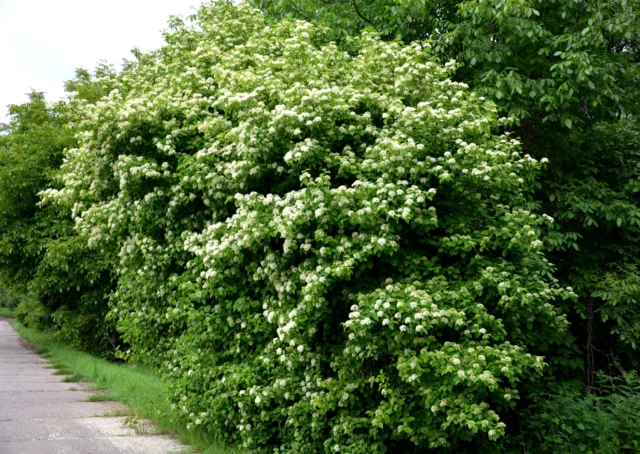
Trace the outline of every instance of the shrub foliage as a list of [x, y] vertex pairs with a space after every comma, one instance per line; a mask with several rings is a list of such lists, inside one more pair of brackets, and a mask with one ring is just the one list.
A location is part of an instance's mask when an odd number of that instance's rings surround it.
[[383, 0], [248, 0], [264, 11], [271, 22], [286, 17], [300, 18], [327, 26], [339, 43], [366, 28], [374, 28], [386, 39], [431, 42], [440, 61], [455, 59], [459, 65], [452, 78], [469, 84], [472, 90], [496, 102], [499, 114], [517, 119], [507, 129], [522, 140], [524, 151], [537, 159], [548, 158], [550, 163], [540, 177], [535, 199], [539, 210], [552, 216], [556, 222], [546, 238], [547, 257], [558, 266], [557, 277], [563, 285], [573, 287], [580, 297], [568, 303], [565, 311], [572, 322], [572, 332], [577, 338], [575, 353], [566, 359], [578, 366], [584, 358], [586, 379], [592, 387], [596, 369], [609, 369], [616, 361], [631, 370], [640, 360], [636, 343], [640, 337], [640, 313], [634, 287], [640, 276], [640, 210], [638, 206], [638, 153], [640, 90], [640, 17], [638, 0], [443, 0], [435, 1]]
[[510, 122], [497, 116], [495, 105], [449, 78], [456, 64], [436, 64], [427, 45], [386, 42], [370, 31], [348, 41], [348, 52], [331, 43], [328, 31], [305, 22], [287, 20], [268, 26], [262, 14], [246, 6], [216, 3], [201, 8], [191, 24], [174, 19], [163, 49], [138, 57], [108, 83], [114, 90], [98, 102], [74, 100], [77, 147], [67, 150], [61, 176], [64, 187], [43, 192], [45, 202], [72, 206], [77, 229], [92, 248], [117, 255], [117, 285], [110, 314], [130, 347], [129, 357], [154, 363], [163, 370], [174, 393], [175, 404], [191, 421], [255, 451], [318, 452], [380, 452], [454, 446], [462, 440], [495, 440], [505, 433], [503, 417], [514, 407], [524, 382], [535, 384], [545, 366], [567, 341], [566, 320], [557, 307], [557, 301], [575, 296], [557, 285], [539, 234], [553, 219], [531, 213], [530, 190], [541, 163], [522, 152], [519, 141], [498, 131]]
[[60, 338], [80, 347], [109, 357], [116, 343], [115, 331], [105, 323], [112, 263], [98, 250], [87, 248], [87, 239], [76, 234], [70, 208], [64, 205], [40, 206], [39, 192], [56, 184], [55, 175], [63, 161], [63, 151], [75, 143], [73, 131], [67, 127], [71, 113], [66, 103], [48, 104], [42, 93], [34, 92], [29, 95], [29, 103], [9, 107], [9, 123], [0, 126], [0, 281], [12, 297], [12, 306], [21, 301], [15, 313], [19, 320], [33, 327], [57, 330]]

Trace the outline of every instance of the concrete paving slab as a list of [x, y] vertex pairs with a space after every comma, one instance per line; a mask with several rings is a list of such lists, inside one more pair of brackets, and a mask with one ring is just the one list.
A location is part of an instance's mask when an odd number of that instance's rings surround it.
[[14, 356], [28, 353], [31, 354], [23, 345], [19, 344], [13, 345], [0, 344], [0, 349], [4, 355], [10, 356]]
[[0, 351], [0, 357], [15, 357], [27, 356], [41, 358], [47, 359], [45, 357], [41, 356], [30, 350], [24, 350], [20, 351], [10, 352]]
[[40, 358], [47, 359], [45, 358], [40, 356], [30, 351], [18, 351], [20, 350], [12, 351], [6, 351], [0, 350], [0, 358], [8, 358], [25, 357], [29, 357]]
[[24, 355], [16, 356], [0, 356], [0, 367], [3, 367], [4, 363], [11, 364], [43, 364], [47, 365], [52, 363], [50, 361], [37, 357], [37, 355], [29, 355], [31, 356]]
[[27, 391], [36, 393], [37, 392], [53, 392], [76, 391], [83, 391], [90, 390], [90, 386], [85, 383], [70, 382], [60, 383], [33, 383], [20, 381], [13, 383], [4, 383], [0, 384], [0, 399], [2, 399], [3, 393], [8, 392]]
[[0, 402], [0, 417], [6, 411], [15, 408], [52, 403], [66, 403], [86, 401], [96, 393], [84, 391], [66, 392], [56, 392], [46, 391], [40, 392], [16, 391], [14, 392], [2, 392]]
[[0, 375], [4, 375], [29, 374], [53, 374], [58, 370], [54, 369], [48, 369], [46, 365], [28, 364], [4, 364], [0, 366]]
[[24, 374], [43, 375], [59, 375], [58, 370], [46, 365], [12, 365], [14, 366], [9, 365], [5, 367], [0, 367], [0, 375], [20, 375]]
[[61, 403], [36, 405], [28, 407], [14, 408], [10, 414], [0, 415], [0, 421], [5, 420], [37, 420], [60, 419], [67, 419], [93, 417], [100, 417], [114, 414], [118, 412], [126, 412], [126, 406], [118, 402], [77, 402], [73, 403]]
[[70, 440], [41, 440], [21, 442], [4, 442], [0, 441], [0, 452], [3, 454], [38, 454], [42, 453], [51, 454], [119, 454], [123, 452], [113, 445], [109, 439], [74, 439]]
[[104, 417], [102, 418], [81, 418], [69, 419], [14, 421], [0, 421], [0, 440], [7, 442], [71, 439], [116, 437], [127, 436], [135, 436], [137, 431], [125, 425], [125, 419], [121, 417]]
[[140, 435], [133, 437], [118, 437], [110, 438], [109, 441], [118, 449], [117, 453], [138, 454], [167, 454], [180, 453], [185, 451], [187, 447], [167, 436], [159, 435], [149, 436]]
[[28, 357], [24, 358], [16, 357], [9, 357], [7, 358], [0, 358], [0, 370], [4, 370], [8, 369], [12, 365], [27, 365], [40, 366], [46, 368], [54, 366], [50, 361], [39, 360], [32, 358]]
[[52, 364], [51, 362], [38, 358], [25, 357], [25, 358], [16, 357], [12, 358], [4, 358], [0, 357], [0, 368], [4, 368], [6, 366], [4, 365], [19, 364], [42, 365], [44, 367], [51, 366]]
[[38, 454], [42, 453], [51, 454], [168, 454], [181, 452], [184, 448], [169, 437], [159, 436], [136, 436], [134, 437], [118, 437], [91, 439], [47, 440], [42, 440], [23, 442], [0, 442], [0, 453], [5, 454]]
[[126, 406], [117, 402], [87, 402], [89, 398], [98, 393], [89, 391], [90, 385], [79, 383], [65, 383], [63, 375], [55, 375], [55, 369], [50, 369], [50, 362], [31, 352], [5, 320], [0, 319], [0, 454], [165, 454], [182, 452], [186, 447], [167, 436], [145, 434], [141, 435], [124, 424], [125, 419], [113, 415], [126, 413]]
[[0, 389], [2, 389], [4, 383], [58, 383], [65, 378], [64, 376], [49, 374], [15, 374], [13, 375], [0, 375]]

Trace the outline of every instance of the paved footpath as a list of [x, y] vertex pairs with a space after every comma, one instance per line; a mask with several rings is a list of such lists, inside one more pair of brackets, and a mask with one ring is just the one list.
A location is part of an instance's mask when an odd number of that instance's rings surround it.
[[123, 417], [108, 416], [124, 409], [122, 404], [114, 402], [87, 402], [88, 398], [97, 393], [88, 391], [86, 385], [78, 383], [64, 383], [64, 376], [54, 375], [55, 370], [47, 368], [49, 363], [26, 347], [7, 321], [0, 319], [0, 454], [165, 454], [182, 452], [186, 448], [169, 437], [160, 435], [142, 435], [134, 429], [127, 427]]

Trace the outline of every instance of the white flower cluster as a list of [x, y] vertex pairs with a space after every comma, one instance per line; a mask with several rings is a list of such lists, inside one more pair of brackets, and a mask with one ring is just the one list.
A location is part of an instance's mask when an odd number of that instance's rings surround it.
[[[157, 53], [147, 54], [108, 81], [111, 93], [95, 104], [78, 102], [77, 148], [68, 151], [63, 169], [64, 188], [43, 193], [44, 198], [73, 205], [77, 228], [95, 247], [113, 250], [118, 258], [118, 287], [112, 298], [117, 325], [137, 356], [162, 365], [175, 392], [175, 404], [192, 422], [224, 435], [234, 430], [247, 448], [254, 449], [259, 440], [280, 439], [288, 451], [303, 439], [310, 453], [327, 446], [349, 453], [353, 433], [399, 423], [408, 405], [426, 405], [432, 421], [382, 432], [383, 441], [393, 436], [438, 447], [464, 432], [464, 438], [479, 431], [493, 438], [505, 432], [494, 409], [516, 399], [518, 378], [542, 369], [544, 359], [527, 354], [528, 324], [535, 323], [539, 337], [561, 332], [567, 323], [557, 314], [552, 301], [563, 293], [546, 280], [550, 266], [543, 257], [537, 228], [546, 220], [515, 206], [539, 164], [520, 152], [517, 140], [492, 134], [498, 122], [495, 107], [447, 78], [452, 68], [432, 63], [427, 49], [384, 42], [371, 33], [351, 42], [353, 56], [326, 42], [323, 30], [299, 21], [267, 26], [262, 14], [247, 7], [220, 3], [200, 9], [197, 26], [179, 25], [167, 36], [167, 45]], [[375, 414], [369, 427], [361, 426], [364, 414]]]

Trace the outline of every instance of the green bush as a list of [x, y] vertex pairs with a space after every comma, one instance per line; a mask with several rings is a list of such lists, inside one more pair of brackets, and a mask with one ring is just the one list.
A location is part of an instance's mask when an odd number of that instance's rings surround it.
[[[536, 212], [551, 215], [555, 221], [545, 240], [547, 258], [559, 268], [555, 274], [562, 286], [571, 286], [580, 297], [566, 304], [564, 311], [571, 322], [571, 331], [578, 340], [574, 354], [566, 357], [566, 363], [580, 368], [584, 358], [578, 345], [588, 344], [586, 365], [596, 364], [607, 372], [610, 351], [625, 368], [635, 368], [640, 361], [640, 350], [636, 345], [640, 336], [640, 310], [634, 288], [640, 277], [640, 109], [640, 0], [413, 0], [247, 0], [263, 11], [270, 22], [286, 17], [302, 18], [328, 27], [332, 35], [344, 46], [346, 35], [355, 35], [372, 26], [386, 39], [402, 39], [406, 44], [417, 40], [430, 43], [441, 62], [453, 60], [460, 63], [451, 78], [467, 83], [473, 91], [495, 102], [500, 114], [517, 118], [506, 129], [522, 141], [523, 151], [538, 159], [546, 157], [550, 162], [538, 179], [535, 196]], [[592, 376], [592, 366], [587, 366], [586, 376]]]
[[515, 447], [524, 441], [527, 451], [543, 453], [633, 453], [640, 452], [640, 440], [637, 435], [640, 431], [640, 381], [635, 373], [625, 373], [621, 375], [611, 376], [601, 373], [597, 375], [596, 387], [589, 392], [585, 388], [581, 382], [565, 383], [557, 393], [541, 392], [535, 396], [536, 403], [523, 413], [522, 430], [520, 439], [514, 442]]
[[200, 8], [193, 25], [174, 20], [161, 50], [140, 55], [110, 82], [115, 89], [98, 103], [76, 102], [78, 147], [67, 151], [62, 170], [64, 188], [45, 191], [45, 201], [73, 206], [77, 229], [96, 250], [119, 251], [118, 280], [111, 314], [135, 358], [160, 365], [174, 393], [174, 405], [196, 425], [238, 442], [253, 452], [409, 452], [420, 448], [455, 447], [463, 441], [496, 440], [506, 432], [502, 417], [515, 408], [523, 382], [536, 383], [548, 361], [567, 343], [566, 322], [554, 302], [575, 294], [557, 286], [542, 251], [541, 229], [553, 219], [531, 213], [529, 199], [540, 163], [520, 151], [519, 141], [496, 132], [509, 121], [497, 117], [495, 105], [448, 78], [455, 65], [436, 65], [427, 47], [384, 42], [371, 32], [349, 42], [349, 54], [329, 42], [326, 31], [304, 22], [285, 21], [270, 27], [256, 9], [219, 2]]
[[32, 328], [44, 331], [50, 331], [53, 325], [52, 315], [50, 311], [36, 299], [28, 297], [23, 297], [20, 302], [16, 307], [14, 313], [16, 319], [26, 326]]
[[[63, 150], [72, 146], [75, 142], [72, 131], [66, 126], [75, 113], [65, 102], [47, 103], [42, 93], [32, 92], [26, 104], [9, 106], [9, 123], [0, 124], [0, 281], [14, 293], [8, 294], [0, 288], [0, 305], [17, 305], [17, 317], [28, 326], [51, 330], [62, 329], [61, 335], [77, 347], [107, 356], [113, 355], [113, 344], [108, 340], [113, 337], [114, 329], [107, 329], [104, 319], [108, 306], [108, 297], [111, 291], [110, 270], [114, 264], [101, 251], [87, 248], [87, 239], [77, 235], [74, 229], [71, 206], [61, 205], [53, 206], [40, 204], [40, 191], [58, 184], [55, 175], [63, 160]], [[77, 101], [91, 99], [95, 94], [82, 91], [89, 86], [98, 89], [104, 86], [80, 70], [77, 77], [70, 85], [76, 92]], [[109, 74], [107, 69], [99, 68], [96, 75]], [[18, 300], [10, 295], [24, 295], [19, 305]], [[76, 314], [67, 321], [61, 314]]]
[[0, 308], [4, 308], [13, 309], [17, 306], [20, 301], [19, 297], [4, 287], [0, 286]]
[[121, 344], [120, 339], [113, 324], [105, 319], [107, 304], [102, 301], [105, 295], [89, 293], [83, 296], [81, 303], [78, 308], [72, 309], [64, 306], [55, 311], [52, 315], [52, 322], [55, 338], [74, 348], [80, 349], [103, 358], [114, 359]]

